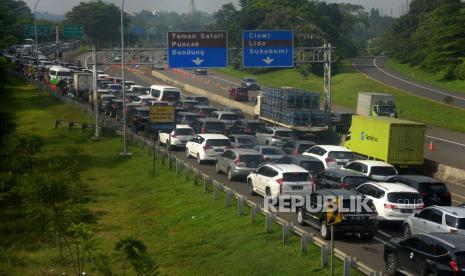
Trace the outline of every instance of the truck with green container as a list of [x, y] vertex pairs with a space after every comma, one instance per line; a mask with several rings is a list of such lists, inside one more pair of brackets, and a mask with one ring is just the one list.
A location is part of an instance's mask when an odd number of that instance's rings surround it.
[[403, 167], [423, 165], [424, 141], [426, 126], [425, 124], [395, 118], [385, 117], [377, 117], [353, 115], [351, 126], [345, 140], [344, 146], [348, 148], [356, 154], [369, 159], [381, 160], [396, 166]]

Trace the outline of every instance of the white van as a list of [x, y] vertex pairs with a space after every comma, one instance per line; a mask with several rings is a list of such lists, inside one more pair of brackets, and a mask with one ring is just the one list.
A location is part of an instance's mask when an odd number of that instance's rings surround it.
[[49, 73], [50, 81], [52, 84], [58, 84], [59, 81], [67, 79], [71, 79], [73, 76], [73, 71], [70, 69], [60, 66], [53, 66], [49, 69]]
[[150, 95], [151, 95], [159, 101], [166, 101], [172, 103], [176, 101], [181, 99], [181, 90], [178, 88], [169, 86], [157, 85], [152, 85], [150, 88]]

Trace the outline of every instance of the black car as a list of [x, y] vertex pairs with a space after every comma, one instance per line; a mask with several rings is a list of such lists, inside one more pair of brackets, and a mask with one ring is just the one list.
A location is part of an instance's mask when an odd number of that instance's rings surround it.
[[282, 148], [286, 153], [287, 154], [296, 155], [300, 155], [304, 152], [310, 148], [315, 145], [315, 142], [306, 140], [296, 140], [285, 143], [282, 147]]
[[391, 183], [398, 182], [408, 185], [412, 187], [418, 191], [422, 197], [423, 203], [427, 206], [435, 205], [446, 206], [451, 206], [451, 194], [448, 189], [446, 185], [442, 182], [430, 177], [421, 175], [400, 175], [391, 177], [386, 181]]
[[197, 113], [199, 117], [204, 118], [208, 117], [210, 114], [218, 110], [217, 108], [211, 106], [197, 105], [199, 106], [194, 106], [194, 108], [193, 112]]
[[414, 235], [408, 238], [394, 238], [384, 245], [384, 258], [387, 275], [396, 275], [397, 271], [406, 272], [412, 275], [465, 275], [465, 236], [460, 234], [448, 233], [430, 233], [428, 234], [422, 234]]
[[180, 112], [176, 113], [176, 119], [177, 123], [181, 124], [185, 124], [189, 125], [195, 120], [199, 118], [199, 117], [196, 113], [188, 112]]
[[[311, 174], [316, 176], [317, 175], [324, 171], [325, 168], [323, 163], [318, 159], [310, 156], [298, 156], [286, 155], [279, 159], [274, 163], [279, 164], [294, 164], [299, 166], [305, 169], [311, 173]], [[316, 183], [317, 187], [319, 186]]]
[[185, 99], [188, 100], [194, 100], [200, 103], [198, 104], [200, 105], [208, 106], [209, 105], [209, 101], [208, 97], [202, 96], [186, 96]]
[[244, 131], [242, 132], [245, 134], [254, 135], [260, 130], [265, 127], [265, 124], [263, 122], [256, 120], [251, 120], [244, 119], [236, 121], [235, 125], [243, 128]]
[[130, 111], [128, 113], [128, 126], [132, 128], [135, 131], [144, 131], [145, 127], [149, 122], [149, 117], [150, 107], [146, 106], [142, 106], [140, 107], [136, 107]]
[[194, 71], [194, 74], [199, 75], [207, 75], [207, 69], [203, 68], [196, 68], [192, 71]]
[[[327, 224], [327, 219], [328, 213], [326, 209], [328, 199], [332, 199], [337, 198], [343, 202], [338, 204], [344, 209], [338, 210], [342, 218], [340, 222], [334, 225], [334, 233], [355, 234], [368, 239], [372, 239], [378, 230], [378, 222], [376, 209], [371, 200], [367, 202], [367, 207], [357, 208], [351, 211], [351, 206], [363, 206], [362, 202], [366, 200], [364, 196], [354, 191], [335, 189], [321, 189], [311, 194], [309, 198], [310, 202], [297, 210], [297, 220], [300, 225], [308, 224], [313, 227], [319, 230], [322, 237], [328, 241], [331, 237], [330, 229]], [[350, 201], [359, 201], [358, 203]]]
[[217, 134], [225, 134], [226, 132], [226, 128], [225, 123], [216, 119], [206, 118], [200, 118], [193, 121], [190, 126], [193, 128], [195, 133], [198, 134], [206, 134], [210, 133]]
[[199, 105], [199, 102], [194, 100], [179, 100], [175, 102], [174, 103], [173, 105], [177, 108], [181, 109], [187, 112], [189, 112], [193, 111], [195, 106]]
[[358, 186], [371, 180], [371, 179], [364, 174], [359, 172], [348, 170], [332, 169], [328, 169], [317, 176], [316, 183], [317, 188], [338, 189], [342, 189], [355, 190]]

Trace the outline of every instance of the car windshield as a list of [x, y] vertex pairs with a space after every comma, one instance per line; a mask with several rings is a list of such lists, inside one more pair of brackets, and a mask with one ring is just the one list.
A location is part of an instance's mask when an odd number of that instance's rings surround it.
[[265, 161], [261, 155], [241, 155], [240, 158], [240, 162], [244, 162], [248, 163], [252, 162], [257, 163], [257, 165]]
[[209, 123], [205, 123], [205, 128], [209, 130], [224, 130], [225, 128], [225, 126], [223, 122], [207, 122]]
[[419, 186], [419, 191], [427, 193], [437, 193], [441, 194], [449, 192], [448, 191], [448, 190], [444, 183], [420, 183]]
[[236, 114], [222, 114], [220, 118], [222, 120], [238, 120], [238, 115]]
[[238, 143], [245, 144], [258, 144], [257, 139], [254, 137], [238, 137], [237, 139]]
[[329, 158], [338, 159], [344, 159], [353, 160], [355, 158], [353, 153], [352, 152], [344, 151], [330, 151], [328, 155]]
[[275, 134], [275, 136], [282, 137], [288, 137], [292, 138], [296, 137], [296, 134], [294, 132], [290, 131], [276, 131]]
[[231, 145], [229, 139], [210, 139], [205, 143], [209, 146], [214, 146], [219, 147], [223, 146], [226, 147]]
[[257, 81], [254, 79], [250, 78], [246, 78], [245, 81], [247, 82], [254, 83]]
[[204, 97], [196, 97], [195, 100], [199, 102], [208, 102], [208, 98]]
[[72, 72], [70, 72], [58, 71], [57, 74], [57, 76], [72, 76]]
[[354, 189], [362, 184], [367, 182], [371, 180], [367, 177], [361, 176], [347, 176], [349, 177], [345, 177], [343, 181], [351, 188]]
[[201, 107], [200, 112], [205, 114], [209, 114], [217, 110], [214, 108], [202, 108]]
[[393, 175], [397, 175], [397, 174], [394, 168], [389, 166], [375, 166], [371, 168], [371, 174], [373, 175], [388, 176]]
[[263, 148], [261, 151], [262, 154], [267, 155], [285, 155], [284, 151], [282, 149], [278, 148]]
[[307, 170], [311, 172], [320, 172], [324, 170], [325, 169], [323, 163], [319, 161], [303, 161], [299, 163], [299, 167], [300, 166]]
[[458, 229], [465, 230], [465, 218], [461, 218], [453, 216], [447, 215], [446, 213], [446, 223], [447, 225]]
[[300, 172], [297, 172], [293, 173], [283, 173], [283, 181], [286, 182], [310, 182], [310, 176], [308, 173]]
[[390, 192], [392, 193], [388, 193], [387, 198], [388, 201], [393, 203], [408, 204], [417, 204], [422, 203], [422, 199], [418, 193], [402, 192]]
[[304, 152], [313, 146], [313, 144], [301, 144], [299, 145], [298, 146], [298, 153], [302, 153]]
[[198, 102], [196, 101], [185, 101], [183, 104], [183, 106], [188, 108], [192, 108], [196, 105], [198, 105]]
[[395, 108], [392, 106], [379, 106], [378, 109], [380, 113], [391, 113], [395, 112]]
[[193, 130], [189, 128], [179, 128], [181, 129], [176, 129], [175, 132], [176, 135], [193, 135]]
[[150, 88], [135, 88], [133, 89], [135, 93], [136, 92], [140, 94], [138, 95], [145, 95], [149, 93], [150, 92]]
[[198, 118], [198, 116], [196, 115], [184, 115], [184, 119], [186, 120], [190, 120], [192, 121]]
[[178, 99], [180, 98], [180, 93], [179, 91], [165, 90], [163, 94], [163, 98]]
[[263, 128], [264, 126], [264, 124], [262, 123], [256, 122], [252, 122], [254, 123], [249, 123], [248, 122], [247, 127], [253, 130], [258, 130]]

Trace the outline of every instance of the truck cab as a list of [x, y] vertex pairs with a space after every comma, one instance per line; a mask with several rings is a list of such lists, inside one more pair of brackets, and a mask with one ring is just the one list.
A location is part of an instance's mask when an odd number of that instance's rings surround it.
[[384, 93], [370, 92], [361, 92], [358, 94], [357, 109], [357, 115], [380, 117], [378, 116], [397, 118], [397, 113], [395, 101], [395, 97], [389, 94]]
[[380, 116], [397, 118], [397, 113], [396, 108], [394, 104], [390, 105], [373, 105], [372, 109], [371, 116]]

